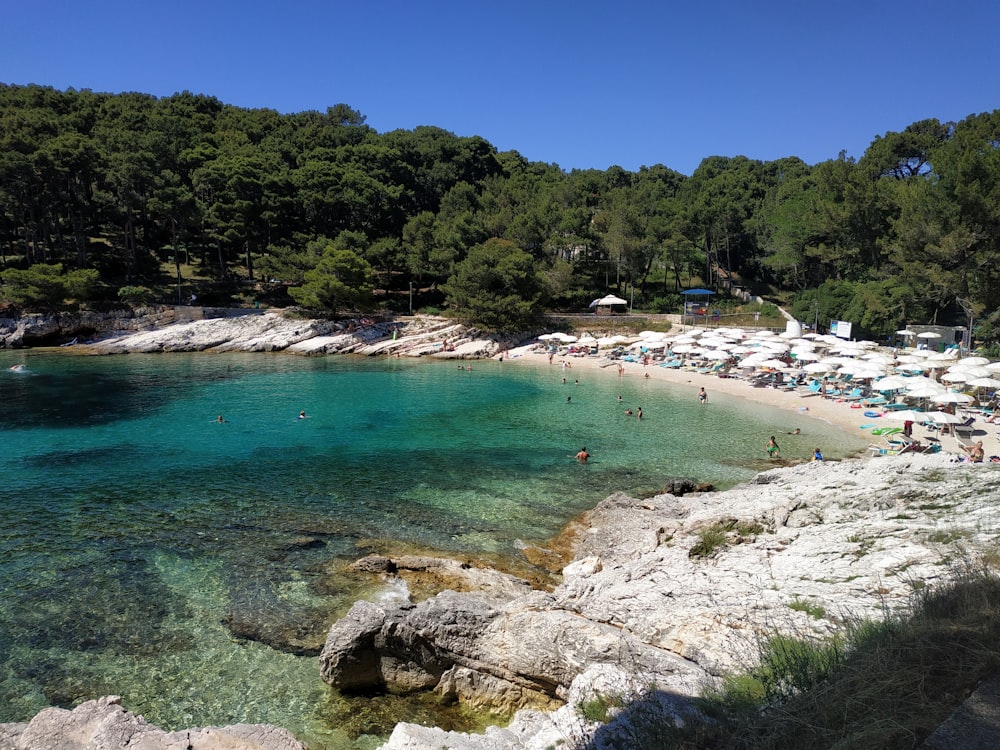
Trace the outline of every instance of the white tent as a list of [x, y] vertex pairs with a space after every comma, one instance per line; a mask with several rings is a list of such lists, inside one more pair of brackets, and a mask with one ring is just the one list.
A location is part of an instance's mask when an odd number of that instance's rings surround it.
[[604, 297], [593, 301], [589, 307], [625, 306], [629, 305], [627, 301], [611, 294], [609, 294]]

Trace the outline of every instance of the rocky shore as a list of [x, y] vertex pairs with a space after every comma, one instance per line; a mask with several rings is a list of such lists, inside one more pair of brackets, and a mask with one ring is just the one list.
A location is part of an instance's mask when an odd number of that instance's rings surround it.
[[[357, 575], [409, 581], [411, 591], [432, 592], [405, 602], [359, 602], [330, 629], [318, 666], [324, 681], [343, 690], [436, 691], [442, 698], [497, 712], [499, 725], [475, 736], [408, 724], [398, 724], [384, 750], [492, 750], [629, 746], [637, 713], [665, 717], [684, 716], [698, 692], [723, 674], [752, 664], [761, 639], [777, 631], [822, 639], [850, 621], [906, 607], [914, 591], [944, 580], [983, 551], [996, 549], [1000, 479], [994, 464], [956, 464], [947, 453], [802, 464], [761, 473], [748, 483], [720, 493], [675, 484], [653, 498], [612, 495], [570, 527], [561, 541], [572, 552], [552, 587], [461, 562], [428, 558], [365, 558], [356, 564]], [[71, 349], [93, 354], [168, 351], [276, 351], [470, 357], [493, 356], [506, 344], [438, 319], [408, 319], [396, 325], [298, 320], [270, 313], [155, 324], [147, 317], [128, 320], [128, 329], [101, 333]], [[271, 748], [281, 750], [302, 747], [283, 729], [247, 726], [163, 732], [126, 711], [114, 697], [86, 703], [73, 710], [47, 709], [29, 723], [0, 725], [0, 749], [133, 746], [147, 748]], [[612, 697], [624, 707], [609, 725], [586, 721], [578, 706], [596, 696]], [[41, 340], [39, 329], [18, 324], [20, 342]], [[10, 346], [11, 330], [0, 322], [0, 337]]]

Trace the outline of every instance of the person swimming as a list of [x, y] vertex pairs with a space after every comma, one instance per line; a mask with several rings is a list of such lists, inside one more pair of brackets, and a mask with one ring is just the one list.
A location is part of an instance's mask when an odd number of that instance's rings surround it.
[[303, 409], [298, 415], [298, 419], [306, 419], [307, 417], [306, 413]]
[[575, 458], [581, 463], [587, 463], [590, 455], [587, 451], [586, 447], [582, 447], [580, 451], [576, 454]]

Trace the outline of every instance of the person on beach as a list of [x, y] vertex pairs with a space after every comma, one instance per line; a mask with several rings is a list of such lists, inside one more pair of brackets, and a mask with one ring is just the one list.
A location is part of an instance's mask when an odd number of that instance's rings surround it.
[[777, 443], [775, 438], [776, 437], [772, 435], [767, 442], [765, 447], [769, 458], [774, 458], [780, 455], [780, 448]]
[[972, 446], [963, 446], [963, 449], [967, 452], [969, 461], [973, 463], [980, 463], [984, 461], [985, 455], [983, 441], [981, 440]]
[[698, 396], [699, 403], [704, 406], [707, 400], [707, 393], [704, 387], [701, 387]]
[[814, 450], [812, 461], [824, 461], [820, 448], [816, 447]]
[[581, 463], [587, 463], [589, 458], [589, 454], [586, 449], [586, 447], [582, 447], [580, 451], [575, 456], [577, 460]]

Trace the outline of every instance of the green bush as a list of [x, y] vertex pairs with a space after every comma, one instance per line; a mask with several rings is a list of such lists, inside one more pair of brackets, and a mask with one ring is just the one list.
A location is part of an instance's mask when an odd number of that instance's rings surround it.
[[117, 290], [117, 295], [120, 300], [131, 305], [144, 305], [149, 303], [153, 300], [155, 296], [153, 291], [147, 287], [143, 286], [123, 286]]

